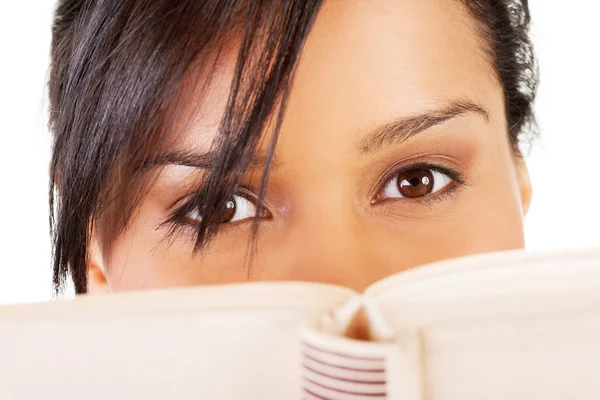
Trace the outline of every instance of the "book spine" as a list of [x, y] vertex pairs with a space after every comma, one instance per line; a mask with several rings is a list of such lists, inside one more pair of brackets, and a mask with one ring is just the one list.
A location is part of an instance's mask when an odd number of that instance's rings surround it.
[[[377, 307], [370, 299], [361, 296], [352, 299], [331, 314], [324, 314], [318, 323], [304, 328], [301, 335], [302, 367], [302, 390], [304, 399], [325, 400], [359, 400], [363, 399], [396, 400], [424, 400], [422, 338], [418, 330], [397, 332], [388, 325]], [[364, 328], [368, 331], [366, 335], [355, 335], [356, 332], [362, 332]]]
[[319, 400], [356, 400], [365, 399], [382, 400], [388, 398], [388, 386], [386, 370], [386, 351], [382, 346], [371, 345], [366, 348], [342, 338], [335, 340], [328, 338], [321, 340], [313, 334], [303, 336], [302, 347], [302, 390], [304, 399]]

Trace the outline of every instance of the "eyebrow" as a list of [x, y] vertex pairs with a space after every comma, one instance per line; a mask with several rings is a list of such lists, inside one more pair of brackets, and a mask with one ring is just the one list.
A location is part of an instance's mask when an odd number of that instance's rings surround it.
[[[182, 150], [184, 151], [175, 151], [162, 154], [154, 158], [144, 161], [137, 170], [146, 171], [155, 167], [170, 165], [174, 165], [185, 166], [200, 169], [209, 169], [214, 165], [215, 160], [219, 159], [219, 152], [213, 151], [198, 151], [194, 150], [190, 151]], [[262, 169], [266, 167], [267, 161], [266, 155], [253, 155], [248, 166], [251, 168]], [[276, 165], [277, 161], [273, 160], [272, 164]]]
[[[362, 153], [370, 153], [380, 150], [386, 146], [402, 142], [433, 127], [453, 118], [466, 114], [475, 114], [484, 118], [489, 123], [489, 111], [478, 103], [468, 100], [457, 100], [451, 102], [445, 107], [415, 115], [401, 118], [389, 123], [384, 124], [367, 133], [360, 143], [360, 149]], [[169, 165], [187, 166], [199, 169], [210, 169], [219, 157], [218, 152], [212, 151], [190, 150], [183, 150], [165, 153], [144, 161], [136, 170], [146, 171], [155, 167]], [[267, 161], [266, 155], [253, 155], [249, 164], [250, 168], [262, 169], [266, 167]], [[275, 158], [271, 165], [276, 166], [278, 162]]]
[[390, 145], [400, 143], [437, 125], [456, 117], [466, 114], [473, 114], [478, 115], [484, 118], [486, 122], [490, 122], [489, 112], [485, 107], [471, 100], [456, 100], [450, 102], [447, 106], [435, 110], [429, 111], [416, 115], [400, 118], [392, 122], [382, 125], [367, 133], [361, 141], [359, 146], [362, 153], [372, 153]]

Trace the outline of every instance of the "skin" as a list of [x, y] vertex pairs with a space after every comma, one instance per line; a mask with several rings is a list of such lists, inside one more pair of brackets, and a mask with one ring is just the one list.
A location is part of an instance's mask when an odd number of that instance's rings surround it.
[[[484, 50], [484, 43], [476, 32], [475, 22], [457, 1], [449, 0], [372, 0], [363, 2], [326, 1], [309, 36], [298, 67], [276, 151], [276, 160], [265, 196], [268, 214], [261, 225], [256, 254], [249, 269], [245, 263], [251, 229], [251, 218], [228, 223], [202, 253], [193, 255], [193, 225], [183, 228], [170, 240], [163, 240], [169, 227], [159, 227], [173, 210], [172, 205], [194, 193], [203, 170], [194, 167], [170, 164], [149, 173], [156, 181], [126, 230], [108, 244], [109, 251], [103, 251], [95, 237], [89, 263], [90, 291], [114, 291], [247, 281], [302, 280], [342, 285], [360, 291], [372, 283], [391, 274], [434, 261], [477, 253], [523, 248], [523, 220], [532, 194], [526, 167], [509, 145], [502, 90]], [[221, 63], [200, 107], [193, 111], [193, 123], [181, 132], [181, 139], [174, 149], [201, 152], [210, 147], [227, 98], [235, 53], [231, 53]], [[460, 174], [463, 184], [435, 175], [436, 181], [450, 183], [440, 190], [420, 198], [386, 198], [386, 177], [393, 178], [395, 170], [409, 168], [416, 163], [437, 165]], [[412, 118], [428, 113], [449, 118], [418, 133], [407, 134]], [[241, 185], [250, 193], [258, 193], [261, 173], [260, 165], [247, 173]], [[443, 113], [459, 103], [467, 108], [451, 118]], [[372, 137], [383, 132], [388, 133], [382, 146]]]

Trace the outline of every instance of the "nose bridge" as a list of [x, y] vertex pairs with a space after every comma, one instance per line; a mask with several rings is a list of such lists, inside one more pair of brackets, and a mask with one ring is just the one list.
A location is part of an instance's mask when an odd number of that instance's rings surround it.
[[336, 190], [331, 190], [310, 196], [310, 200], [304, 199], [301, 206], [294, 210], [291, 217], [291, 240], [287, 242], [292, 244], [293, 248], [289, 250], [293, 256], [290, 265], [297, 279], [315, 281], [346, 286], [360, 291], [374, 281], [370, 275], [369, 263], [370, 253], [364, 233], [364, 226], [365, 222], [358, 211], [348, 191], [343, 189], [340, 184]]

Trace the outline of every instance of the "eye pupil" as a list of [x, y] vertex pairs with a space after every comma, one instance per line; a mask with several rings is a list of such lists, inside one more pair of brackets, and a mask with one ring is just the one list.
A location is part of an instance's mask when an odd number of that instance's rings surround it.
[[397, 179], [399, 192], [405, 197], [412, 198], [426, 196], [432, 192], [434, 184], [433, 174], [430, 170], [424, 169], [416, 169], [414, 170], [408, 171], [399, 175]]
[[226, 204], [226, 209], [222, 219], [221, 223], [226, 223], [232, 220], [235, 215], [237, 207], [237, 205], [235, 201], [235, 199], [230, 199]]

